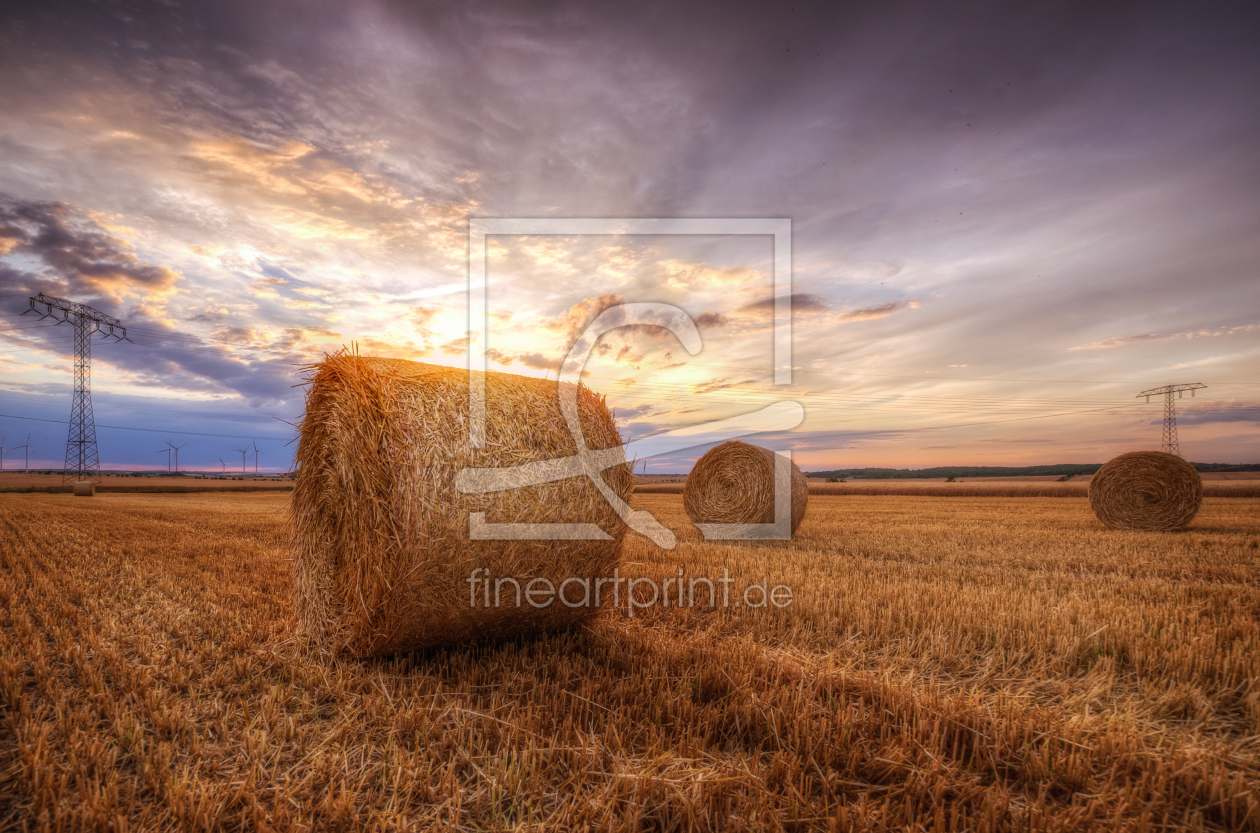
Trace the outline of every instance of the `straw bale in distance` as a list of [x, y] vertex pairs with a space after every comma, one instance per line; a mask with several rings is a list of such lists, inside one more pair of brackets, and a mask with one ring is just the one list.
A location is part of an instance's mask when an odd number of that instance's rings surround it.
[[1098, 518], [1107, 527], [1123, 530], [1163, 531], [1185, 528], [1195, 516], [1202, 504], [1203, 494], [1202, 478], [1194, 467], [1179, 457], [1165, 452], [1140, 451], [1119, 455], [1104, 465], [1091, 479], [1088, 494], [1091, 507]]
[[79, 481], [74, 484], [73, 490], [74, 496], [94, 496], [95, 490], [95, 483], [92, 481]]
[[[310, 368], [306, 413], [299, 429], [298, 470], [290, 510], [294, 528], [297, 605], [302, 628], [329, 649], [354, 656], [381, 655], [484, 637], [499, 637], [562, 628], [598, 612], [593, 605], [570, 607], [558, 600], [536, 609], [508, 583], [502, 584], [498, 605], [487, 605], [480, 591], [474, 607], [468, 578], [477, 567], [491, 580], [515, 578], [523, 589], [534, 578], [548, 578], [557, 588], [567, 578], [590, 579], [612, 575], [626, 527], [588, 478], [578, 476], [541, 485], [483, 495], [460, 494], [454, 478], [465, 467], [505, 467], [571, 456], [578, 450], [559, 409], [557, 382], [496, 372], [486, 373], [486, 447], [469, 447], [468, 371], [393, 359], [361, 357], [343, 351]], [[469, 512], [486, 511], [486, 523], [597, 523], [613, 541], [470, 541]], [[602, 396], [578, 385], [579, 416], [589, 449], [619, 447], [623, 444]], [[604, 470], [605, 482], [624, 499], [632, 492], [633, 476], [625, 464]], [[568, 601], [579, 602], [585, 593], [578, 583], [566, 586]]]
[[[684, 509], [693, 523], [773, 523], [775, 506], [774, 483], [774, 451], [738, 441], [729, 441], [712, 449], [700, 458], [687, 478], [683, 490]], [[808, 501], [808, 486], [805, 476], [793, 462], [791, 477], [791, 527], [794, 534], [804, 516]]]

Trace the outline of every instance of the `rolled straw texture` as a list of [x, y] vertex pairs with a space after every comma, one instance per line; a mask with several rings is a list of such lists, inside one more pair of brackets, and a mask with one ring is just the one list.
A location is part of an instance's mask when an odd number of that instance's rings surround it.
[[74, 483], [73, 490], [74, 496], [94, 496], [95, 490], [95, 483], [92, 481], [79, 481]]
[[[298, 466], [291, 506], [294, 536], [297, 607], [302, 628], [328, 650], [354, 656], [382, 655], [488, 637], [501, 637], [563, 628], [598, 612], [594, 606], [569, 607], [557, 600], [537, 609], [505, 583], [498, 607], [479, 594], [474, 607], [468, 578], [479, 567], [483, 578], [516, 578], [523, 590], [529, 579], [547, 578], [557, 587], [567, 578], [590, 579], [612, 575], [626, 527], [590, 481], [583, 476], [487, 495], [461, 494], [455, 488], [455, 476], [465, 467], [504, 467], [570, 456], [578, 450], [559, 409], [557, 382], [493, 372], [486, 374], [486, 445], [481, 450], [469, 447], [468, 371], [392, 359], [362, 357], [341, 352], [310, 368], [306, 412], [299, 429]], [[469, 512], [486, 511], [486, 523], [595, 523], [614, 539], [609, 541], [475, 541], [469, 539]], [[602, 397], [579, 385], [578, 412], [589, 449], [620, 447], [622, 442]], [[605, 482], [624, 499], [632, 492], [633, 476], [621, 463], [603, 471]], [[570, 584], [568, 599], [575, 602], [583, 597], [580, 585]]]
[[1194, 467], [1179, 457], [1165, 452], [1141, 451], [1119, 455], [1104, 465], [1090, 480], [1088, 494], [1091, 507], [1100, 521], [1108, 527], [1121, 530], [1165, 531], [1184, 528], [1194, 518], [1202, 503], [1203, 487], [1201, 476]]
[[[683, 490], [684, 507], [692, 523], [774, 523], [775, 498], [774, 489], [774, 451], [738, 441], [729, 441], [712, 449], [702, 456], [687, 477]], [[805, 476], [793, 462], [791, 478], [791, 527], [794, 534], [804, 516], [808, 501], [808, 486]]]

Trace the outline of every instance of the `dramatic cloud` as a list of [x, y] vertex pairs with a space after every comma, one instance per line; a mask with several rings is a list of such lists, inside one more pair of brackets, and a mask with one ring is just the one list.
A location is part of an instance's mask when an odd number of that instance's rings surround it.
[[519, 364], [531, 369], [558, 372], [562, 359], [549, 359], [540, 353], [511, 353], [492, 348], [486, 349], [486, 355], [489, 360], [504, 366]]
[[[833, 314], [830, 318], [838, 322], [851, 322], [883, 318], [905, 309], [917, 308], [920, 304], [913, 300], [899, 300], [887, 302], [873, 307]], [[790, 298], [792, 314], [796, 316], [810, 317], [830, 313], [831, 304], [825, 298], [811, 294], [792, 294]], [[772, 297], [745, 305], [736, 310], [736, 314], [765, 319], [773, 318], [775, 311], [775, 299]]]
[[[1238, 400], [1231, 400], [1222, 404], [1186, 405], [1182, 402], [1178, 403], [1181, 407], [1177, 416], [1178, 425], [1197, 425], [1219, 423], [1247, 423], [1260, 425], [1260, 405], [1253, 402], [1245, 402]], [[1162, 424], [1162, 419], [1152, 423], [1153, 424]]]
[[[791, 294], [789, 298], [793, 315], [822, 313], [827, 311], [829, 306], [828, 301], [819, 295], [809, 294]], [[736, 310], [736, 314], [764, 318], [772, 318], [775, 313], [776, 301], [774, 297], [769, 297], [740, 307]]]
[[[634, 352], [645, 348], [638, 340], [645, 339], [650, 343], [674, 337], [669, 327], [670, 315], [656, 315], [657, 323], [637, 317], [634, 323], [623, 323], [631, 320], [626, 313], [615, 313], [612, 322], [618, 328], [601, 338], [593, 351], [599, 355], [606, 355], [613, 352], [615, 341], [618, 345], [613, 359], [618, 362], [628, 360], [636, 362], [643, 358]], [[627, 303], [626, 296], [609, 293], [599, 296], [588, 297], [573, 306], [563, 315], [545, 324], [548, 330], [562, 333], [566, 344], [574, 344], [593, 321], [605, 312]], [[728, 316], [706, 311], [691, 318], [698, 331], [711, 330], [727, 326]]]
[[721, 327], [725, 326], [728, 322], [727, 316], [706, 311], [692, 318], [697, 328], [702, 331]]
[[883, 318], [905, 309], [917, 308], [919, 305], [916, 301], [910, 300], [908, 301], [891, 301], [875, 307], [842, 313], [836, 316], [837, 320], [844, 322], [860, 321]]
[[109, 235], [98, 225], [70, 206], [62, 203], [23, 200], [0, 193], [0, 256], [7, 258], [26, 256], [32, 264], [28, 271], [9, 268], [0, 274], [7, 282], [0, 289], [42, 291], [50, 294], [92, 298], [103, 297], [119, 302], [129, 293], [161, 294], [171, 291], [179, 278], [170, 268], [141, 262], [126, 242]]
[[562, 334], [566, 342], [573, 342], [583, 333], [588, 325], [607, 309], [626, 303], [626, 298], [621, 295], [609, 293], [599, 296], [586, 298], [569, 308], [567, 312], [547, 325], [548, 329]]

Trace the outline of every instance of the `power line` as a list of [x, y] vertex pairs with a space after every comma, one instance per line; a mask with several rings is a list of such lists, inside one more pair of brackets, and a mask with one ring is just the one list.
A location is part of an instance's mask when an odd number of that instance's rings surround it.
[[[1105, 400], [1069, 399], [968, 398], [905, 394], [884, 395], [799, 392], [790, 396], [810, 405], [828, 404], [847, 407], [869, 407], [895, 405], [909, 405], [932, 410], [992, 410], [993, 406], [1028, 407], [1063, 407], [1075, 405], [1131, 407], [1133, 403], [1122, 401], [1113, 402]], [[676, 399], [680, 397], [703, 397], [703, 401], [753, 402], [784, 398], [783, 392], [746, 390], [723, 388], [712, 393], [651, 383], [633, 383], [618, 391], [617, 395], [632, 399], [639, 398]], [[584, 382], [601, 381], [598, 377], [588, 377]]]
[[[922, 401], [979, 403], [988, 402], [1006, 403], [1059, 404], [1072, 402], [1095, 404], [1114, 401], [1109, 399], [1076, 397], [1067, 398], [1031, 397], [967, 397], [924, 394], [906, 394], [896, 393], [886, 395]], [[657, 383], [628, 380], [608, 380], [591, 376], [582, 381], [620, 381], [625, 383], [625, 393], [640, 388], [665, 389], [677, 395], [699, 395], [704, 393], [707, 386], [703, 384], [692, 384], [689, 390]], [[867, 399], [879, 394], [859, 393], [798, 391], [791, 394], [797, 398], [860, 398]], [[713, 388], [731, 393], [762, 393], [780, 398], [784, 394], [780, 391], [769, 390], [759, 391], [739, 387], [742, 383], [734, 383], [728, 386]]]
[[8, 327], [0, 328], [0, 332], [14, 332], [19, 331], [40, 329], [47, 330], [55, 330], [57, 329], [56, 325], [45, 325], [35, 324], [31, 325], [18, 327]]
[[1112, 409], [1084, 409], [1086, 410], [1069, 411], [1060, 413], [996, 420], [933, 426], [920, 426], [904, 428], [893, 428], [862, 431], [847, 432], [847, 436], [869, 436], [873, 435], [913, 433], [927, 431], [948, 430], [957, 428], [1050, 418], [1056, 417], [1111, 410]]
[[[137, 336], [129, 339], [134, 343], [170, 350], [241, 359], [233, 354], [242, 351], [247, 351], [258, 354], [268, 353], [285, 355], [284, 348], [258, 347], [231, 342], [166, 332], [147, 330], [143, 328], [129, 328], [129, 333], [133, 333]], [[44, 325], [37, 324], [23, 327], [0, 327], [0, 336], [8, 333], [35, 330], [54, 330], [56, 325]], [[58, 335], [69, 341], [74, 336], [64, 332]], [[176, 339], [174, 344], [163, 343], [162, 339]]]
[[[205, 348], [192, 348], [167, 345], [146, 340], [142, 338], [137, 338], [132, 341], [140, 345], [157, 347], [165, 351], [175, 351], [223, 358], [242, 359], [242, 357], [230, 351], [218, 350], [209, 347]], [[238, 349], [259, 353], [266, 352], [273, 352], [283, 355], [280, 351], [275, 351], [268, 349], [243, 347]], [[248, 357], [255, 361], [274, 360], [263, 356]]]
[[[278, 421], [290, 423], [300, 418], [300, 415], [287, 419], [273, 415], [255, 414], [239, 415], [202, 411], [180, 411], [115, 405], [107, 400], [100, 405], [106, 410], [115, 409], [122, 410], [128, 413], [146, 413], [167, 415], [181, 417], [188, 417], [192, 416], [211, 419], [235, 421], [257, 421], [270, 423]], [[17, 400], [4, 396], [0, 390], [0, 401], [6, 401], [16, 404], [25, 404], [24, 400]]]
[[[794, 368], [792, 372], [820, 375], [831, 375], [879, 378], [895, 378], [916, 379], [924, 381], [944, 380], [955, 381], [974, 381], [1028, 383], [1093, 384], [1118, 386], [1124, 383], [1092, 380], [1028, 379], [1006, 379], [977, 377], [931, 376], [896, 374], [879, 374], [857, 373], [827, 370], [825, 371]], [[715, 369], [753, 370], [768, 371], [764, 367], [699, 364], [688, 362], [685, 367], [705, 367]]]
[[[221, 438], [228, 438], [252, 440], [260, 437], [255, 436], [237, 435], [184, 431], [174, 431], [167, 429], [155, 429], [99, 424], [96, 427], [117, 430], [123, 430], [154, 433], [160, 433]], [[36, 418], [5, 414], [0, 414], [0, 418], [4, 418], [60, 424], [70, 424], [66, 421], [43, 418]], [[293, 438], [262, 436], [264, 440], [288, 442]]]

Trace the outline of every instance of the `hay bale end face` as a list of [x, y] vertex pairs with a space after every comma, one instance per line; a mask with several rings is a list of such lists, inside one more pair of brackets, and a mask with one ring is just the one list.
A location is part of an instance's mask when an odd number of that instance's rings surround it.
[[1109, 528], [1121, 530], [1164, 531], [1182, 529], [1188, 525], [1201, 507], [1203, 496], [1202, 478], [1194, 467], [1179, 457], [1165, 452], [1141, 451], [1119, 455], [1104, 465], [1090, 480], [1088, 494], [1091, 507], [1100, 521]]
[[[295, 574], [299, 617], [304, 630], [328, 649], [354, 656], [381, 655], [481, 638], [509, 636], [564, 628], [598, 612], [592, 601], [573, 608], [556, 598], [546, 607], [532, 606], [523, 592], [531, 580], [543, 578], [558, 588], [567, 578], [566, 600], [576, 603], [585, 595], [580, 581], [612, 576], [626, 526], [588, 478], [572, 477], [542, 485], [480, 495], [458, 493], [454, 479], [466, 467], [501, 468], [571, 456], [578, 450], [560, 411], [557, 382], [494, 372], [486, 373], [486, 443], [483, 449], [470, 448], [468, 371], [401, 360], [362, 357], [342, 352], [311, 368], [306, 411], [299, 430], [298, 465], [290, 512], [294, 524]], [[594, 523], [613, 538], [607, 541], [469, 540], [470, 512], [486, 512], [486, 523]], [[579, 385], [578, 410], [587, 446], [595, 450], [623, 445], [602, 397]], [[621, 463], [602, 472], [606, 483], [625, 500], [634, 484], [629, 468]], [[474, 570], [483, 581], [471, 585]]]
[[[686, 480], [683, 491], [684, 507], [692, 523], [763, 524], [773, 523], [775, 506], [774, 481], [774, 451], [738, 441], [729, 441], [710, 450], [699, 459]], [[794, 462], [791, 467], [791, 528], [794, 534], [803, 518], [808, 504], [808, 485], [805, 477]]]
[[92, 481], [79, 481], [74, 484], [73, 490], [74, 496], [94, 496], [95, 492], [95, 483]]

